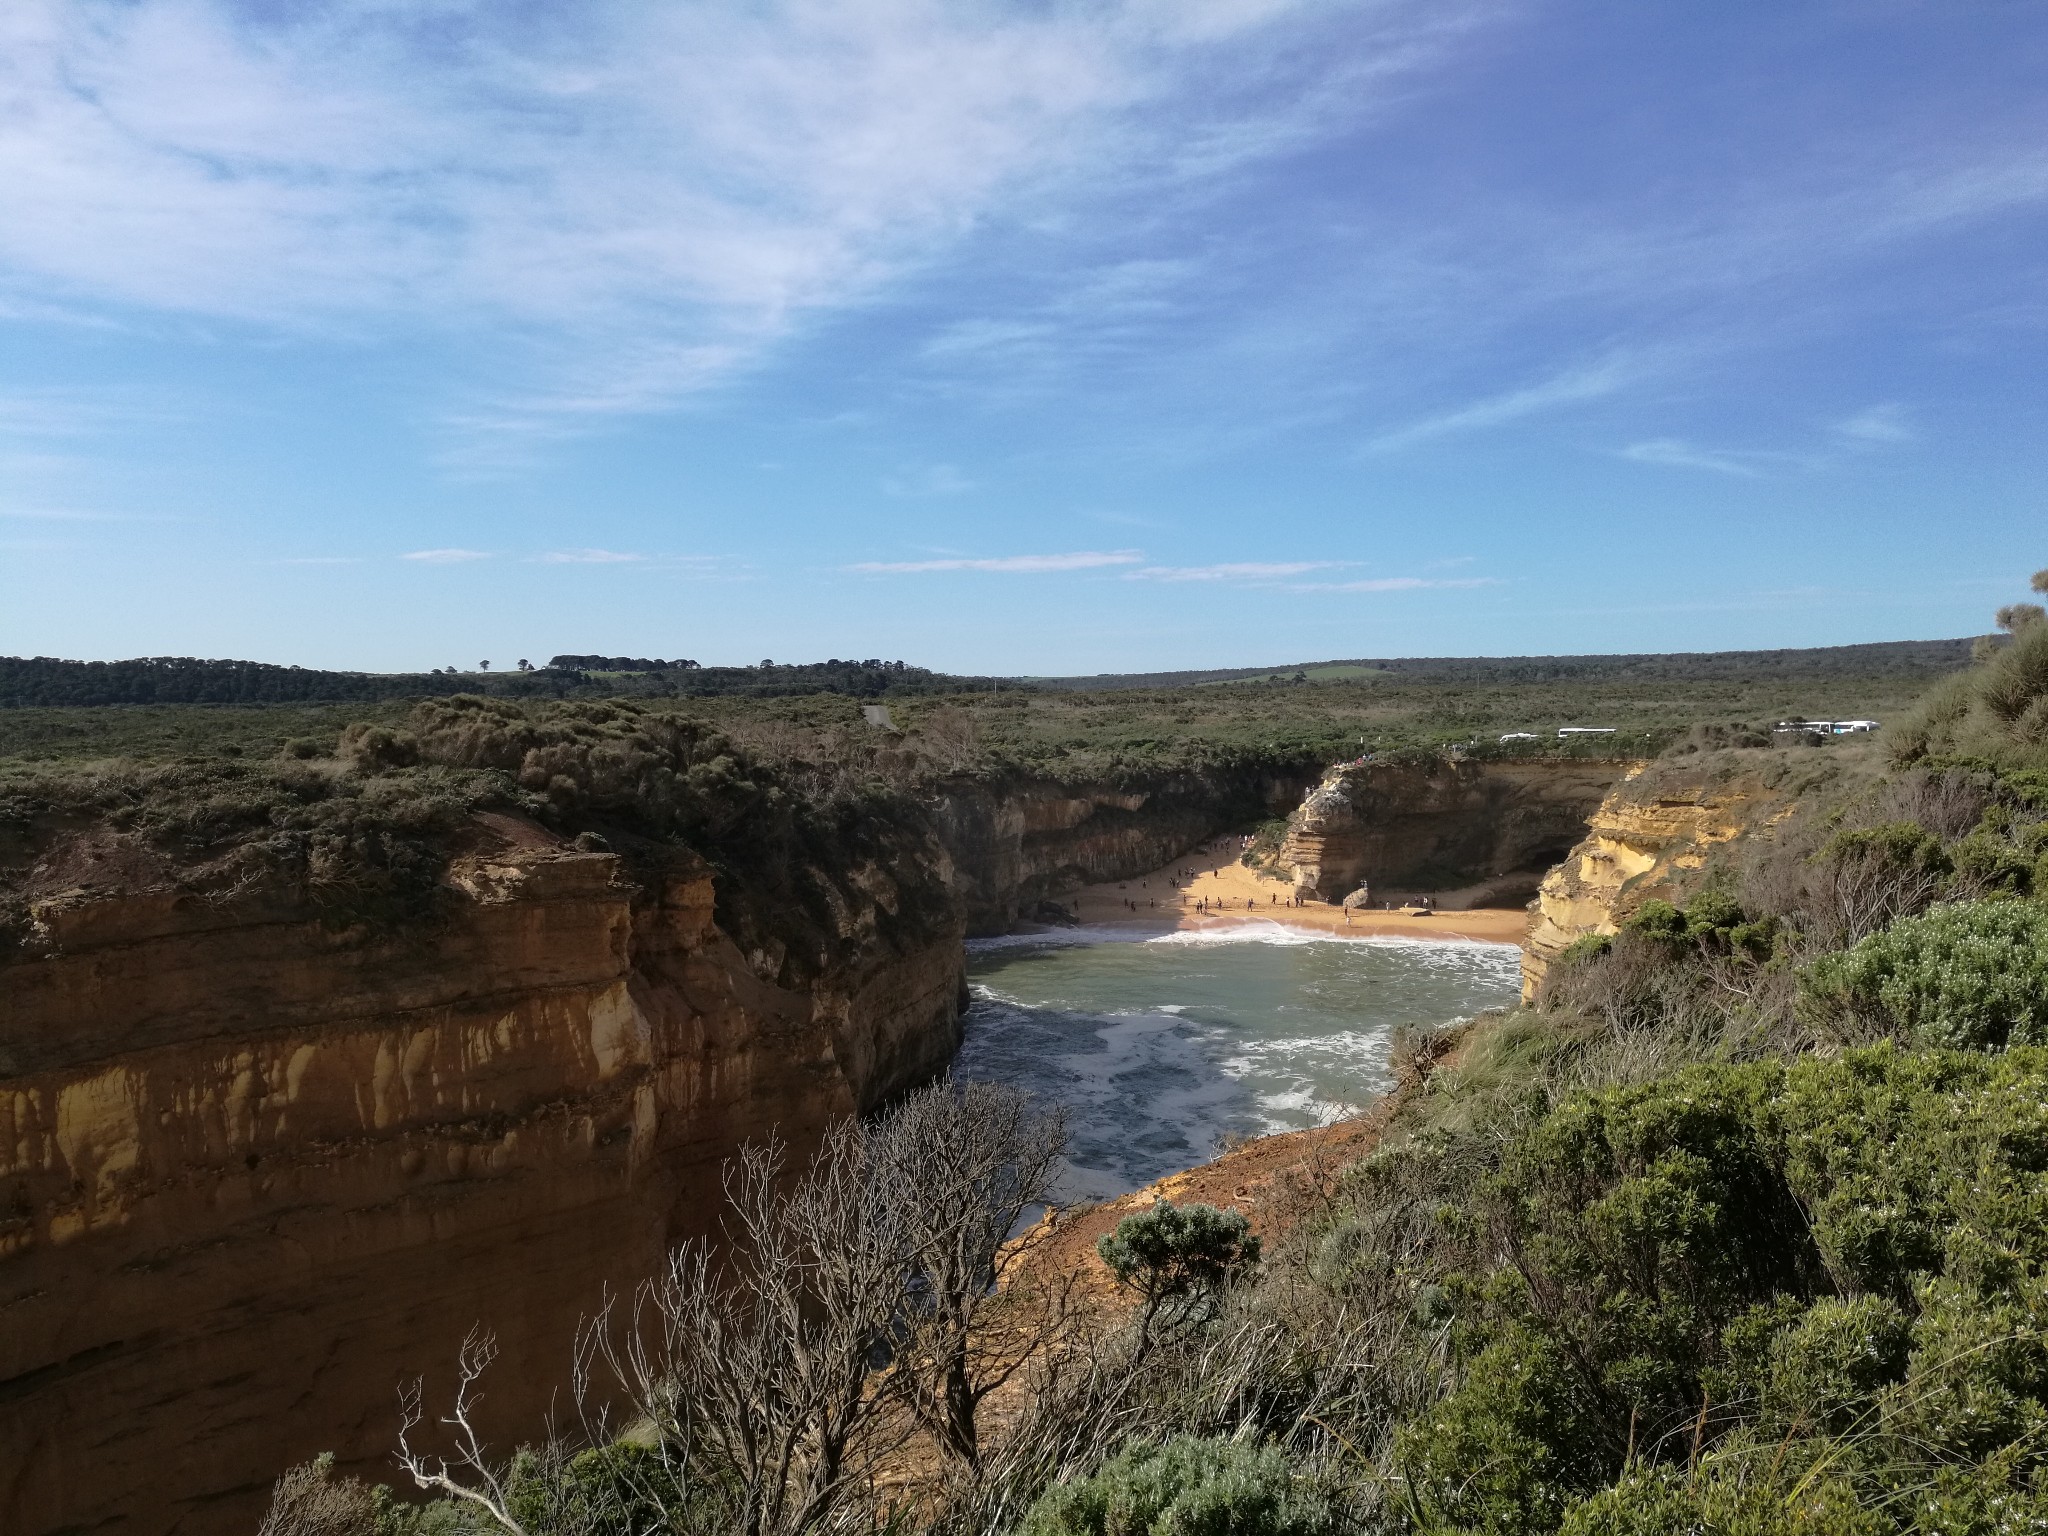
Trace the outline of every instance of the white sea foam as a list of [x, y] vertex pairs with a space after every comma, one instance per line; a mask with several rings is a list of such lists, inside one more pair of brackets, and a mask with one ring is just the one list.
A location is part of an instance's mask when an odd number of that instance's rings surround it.
[[1519, 956], [1512, 947], [1469, 942], [1305, 933], [1255, 918], [1212, 929], [1163, 934], [1127, 928], [1072, 929], [976, 942], [974, 999], [957, 1068], [962, 1076], [1013, 1083], [1068, 1109], [1073, 1136], [1068, 1191], [1076, 1198], [1100, 1198], [1212, 1156], [1221, 1137], [1325, 1124], [1375, 1098], [1389, 1084], [1388, 1053], [1396, 1028], [1437, 1024], [1513, 997]]
[[1296, 928], [1268, 919], [1249, 919], [1225, 925], [1157, 932], [1142, 929], [1101, 926], [1081, 926], [967, 939], [965, 946], [969, 955], [1016, 949], [1072, 947], [1101, 944], [1130, 944], [1207, 946], [1256, 943], [1292, 947], [1327, 944], [1425, 951], [1465, 951], [1515, 957], [1519, 965], [1519, 946], [1513, 943], [1454, 937], [1417, 937], [1381, 934], [1353, 934]]
[[1079, 926], [1035, 932], [999, 935], [967, 939], [964, 945], [969, 955], [1016, 949], [1073, 947], [1099, 944], [1143, 942], [1156, 936], [1145, 930], [1096, 926]]
[[1426, 938], [1379, 934], [1350, 934], [1299, 929], [1270, 920], [1262, 919], [1223, 926], [1181, 930], [1142, 937], [1147, 944], [1198, 946], [1255, 943], [1292, 947], [1326, 944], [1424, 951], [1444, 950], [1481, 953], [1490, 956], [1512, 956], [1519, 967], [1519, 946], [1510, 943], [1454, 937]]

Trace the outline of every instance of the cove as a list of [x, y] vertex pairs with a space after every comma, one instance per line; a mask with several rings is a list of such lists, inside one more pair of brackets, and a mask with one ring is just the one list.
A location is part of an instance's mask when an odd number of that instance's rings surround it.
[[967, 964], [972, 993], [956, 1075], [1011, 1084], [1067, 1109], [1072, 1134], [1070, 1199], [1108, 1199], [1215, 1156], [1225, 1135], [1257, 1135], [1324, 1124], [1386, 1091], [1391, 1038], [1399, 1027], [1441, 1025], [1517, 1001], [1520, 950], [1505, 944], [1316, 935], [1262, 921], [1228, 927], [1147, 935], [1085, 929], [971, 942]]

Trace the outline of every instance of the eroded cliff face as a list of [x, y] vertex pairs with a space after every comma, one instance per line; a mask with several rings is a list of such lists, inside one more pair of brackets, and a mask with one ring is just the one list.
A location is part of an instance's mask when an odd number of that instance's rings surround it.
[[1709, 769], [1681, 760], [1666, 760], [1632, 770], [1598, 805], [1584, 837], [1544, 879], [1534, 902], [1522, 953], [1523, 1001], [1534, 1001], [1552, 959], [1583, 936], [1610, 935], [1649, 899], [1682, 900], [1689, 877], [1701, 869], [1714, 851], [1740, 837], [1771, 829], [1795, 808], [1797, 792], [1761, 769], [1731, 772], [1724, 763]]
[[1315, 777], [1313, 768], [1296, 772], [1217, 770], [1175, 773], [1135, 785], [1115, 786], [1034, 781], [1004, 784], [966, 782], [947, 786], [935, 803], [936, 828], [951, 857], [956, 890], [971, 935], [1004, 934], [1042, 902], [1078, 885], [1133, 876], [1157, 868], [1222, 832], [1289, 809]]
[[1292, 817], [1278, 859], [1299, 889], [1319, 900], [1338, 901], [1368, 883], [1375, 892], [1422, 892], [1494, 882], [1519, 873], [1528, 881], [1509, 893], [1504, 882], [1494, 900], [1525, 900], [1539, 873], [1582, 836], [1591, 815], [1630, 764], [1580, 759], [1513, 762], [1470, 761], [1439, 757], [1418, 761], [1389, 761], [1339, 766], [1325, 775]]
[[835, 932], [794, 987], [770, 957], [743, 955], [714, 923], [712, 871], [677, 849], [656, 876], [505, 817], [491, 817], [448, 871], [438, 917], [409, 932], [341, 931], [256, 895], [212, 903], [166, 882], [90, 882], [38, 895], [30, 943], [0, 962], [0, 1528], [12, 1533], [249, 1531], [280, 1468], [323, 1449], [377, 1477], [388, 1476], [399, 1381], [448, 1371], [456, 1343], [479, 1320], [496, 1330], [503, 1353], [486, 1400], [493, 1428], [510, 1439], [533, 1434], [564, 1371], [577, 1318], [652, 1272], [666, 1247], [712, 1220], [721, 1162], [743, 1141], [777, 1131], [799, 1149], [827, 1123], [942, 1069], [955, 1048], [963, 972], [959, 922], [891, 924], [908, 884], [946, 882], [944, 860], [844, 872]]
[[109, 823], [65, 825], [9, 876], [33, 919], [25, 942], [0, 958], [0, 1531], [247, 1532], [283, 1467], [325, 1449], [369, 1477], [389, 1477], [399, 1383], [448, 1371], [465, 1332], [486, 1323], [502, 1348], [486, 1398], [488, 1429], [507, 1445], [535, 1433], [565, 1373], [577, 1320], [651, 1273], [672, 1244], [716, 1219], [721, 1164], [744, 1142], [779, 1133], [798, 1156], [826, 1125], [943, 1070], [957, 1046], [966, 932], [1000, 933], [1064, 888], [1154, 868], [1211, 836], [1295, 802], [1310, 776], [1213, 770], [1118, 786], [959, 781], [877, 823], [848, 868], [772, 872], [789, 897], [764, 894], [756, 873], [719, 873], [682, 847], [633, 838], [626, 853], [587, 851], [521, 816], [478, 811], [451, 843], [431, 918], [365, 929], [309, 907], [304, 890], [222, 888]]

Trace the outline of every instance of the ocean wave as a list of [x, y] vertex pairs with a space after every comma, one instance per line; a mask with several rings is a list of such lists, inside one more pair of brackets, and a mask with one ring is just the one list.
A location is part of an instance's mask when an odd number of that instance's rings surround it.
[[1460, 937], [1417, 937], [1383, 934], [1359, 934], [1298, 928], [1269, 919], [1249, 919], [1226, 925], [1163, 931], [1095, 925], [973, 938], [964, 943], [970, 955], [1017, 949], [1078, 947], [1102, 944], [1137, 944], [1175, 946], [1205, 946], [1255, 943], [1291, 947], [1325, 944], [1423, 951], [1453, 950], [1515, 956], [1519, 966], [1519, 945], [1503, 941], [1479, 940]]
[[1519, 967], [1519, 946], [1501, 942], [1451, 937], [1444, 938], [1378, 934], [1352, 934], [1295, 928], [1272, 920], [1261, 919], [1224, 926], [1182, 930], [1146, 936], [1142, 941], [1150, 944], [1194, 946], [1253, 943], [1295, 947], [1323, 944], [1422, 951], [1453, 950], [1483, 953], [1489, 955], [1512, 954]]

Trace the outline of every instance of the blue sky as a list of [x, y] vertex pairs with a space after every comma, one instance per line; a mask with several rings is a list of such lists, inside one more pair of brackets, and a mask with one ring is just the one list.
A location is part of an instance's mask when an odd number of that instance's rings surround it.
[[1275, 663], [1331, 656], [1714, 649], [1974, 634], [2048, 557], [2048, 10], [2027, 0], [1546, 3], [1542, 0], [733, 0], [719, 4], [452, 0], [12, 0], [0, 10], [0, 654], [197, 654], [394, 670], [599, 650], [729, 662], [891, 656], [953, 670], [1042, 673]]

